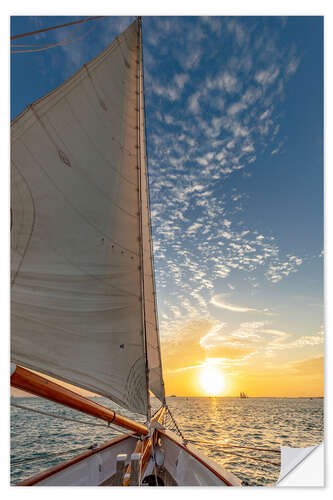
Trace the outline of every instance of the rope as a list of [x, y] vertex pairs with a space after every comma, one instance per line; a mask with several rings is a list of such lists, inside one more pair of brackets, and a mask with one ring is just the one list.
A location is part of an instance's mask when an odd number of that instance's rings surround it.
[[[16, 404], [11, 402], [11, 406], [21, 409], [30, 411], [47, 416], [77, 423], [95, 426], [110, 428], [110, 425], [100, 424], [93, 422], [82, 421], [50, 413]], [[57, 453], [49, 454], [43, 457], [36, 457], [24, 459], [19, 459], [10, 463], [14, 465], [28, 461], [35, 461], [47, 459], [53, 456], [61, 456], [70, 453], [93, 448], [91, 447], [78, 448], [61, 453]], [[166, 406], [168, 414], [178, 433], [186, 445], [187, 441], [195, 443], [209, 444], [215, 446], [219, 443], [210, 443], [207, 441], [186, 440], [179, 428], [169, 408]], [[259, 458], [246, 455], [241, 455], [234, 452], [221, 449], [221, 452], [225, 454], [230, 454], [239, 457], [257, 461], [278, 467], [280, 467], [280, 464]], [[227, 447], [242, 448], [257, 451], [267, 451], [276, 453], [280, 453], [278, 450], [274, 450], [251, 447], [232, 445], [226, 445], [220, 444], [220, 447]], [[141, 463], [140, 465], [140, 475], [141, 473]], [[156, 468], [154, 471], [156, 477]], [[142, 450], [143, 448], [143, 442], [142, 444]], [[156, 467], [156, 461], [155, 463], [155, 469]], [[143, 452], [144, 455], [145, 450]]]
[[[11, 47], [20, 47], [18, 48], [26, 47], [30, 47], [28, 48], [35, 47], [46, 47], [54, 44], [49, 42], [45, 42], [46, 43], [21, 44], [23, 43], [11, 43]], [[59, 40], [59, 44], [60, 42], [68, 40], [70, 36], [78, 32], [81, 27], [81, 26], [77, 25], [73, 30], [71, 30], [68, 36], [62, 40]], [[58, 43], [58, 42], [54, 42], [54, 43]]]
[[280, 464], [275, 462], [273, 462], [255, 457], [250, 456], [246, 455], [241, 455], [234, 452], [230, 452], [222, 450], [220, 451], [225, 454], [230, 454], [244, 459], [244, 458], [252, 460], [257, 461], [271, 465], [278, 467], [280, 467]]
[[81, 424], [102, 427], [111, 429], [110, 428], [112, 427], [116, 429], [114, 430], [120, 430], [115, 425], [107, 424], [102, 424], [94, 422], [83, 421], [59, 415], [57, 415], [40, 410], [35, 409], [16, 404], [17, 403], [11, 403], [11, 406], [25, 410], [48, 416], [55, 418], [61, 419], [63, 420]]
[[32, 53], [47, 50], [54, 47], [67, 45], [71, 43], [73, 43], [86, 37], [89, 33], [91, 31], [95, 28], [97, 23], [95, 23], [82, 35], [71, 40], [67, 40], [66, 38], [61, 41], [54, 44], [46, 45], [48, 46], [33, 49], [17, 50], [12, 50], [11, 52], [12, 54], [23, 53]]
[[166, 422], [166, 425], [170, 424], [170, 419], [169, 422], [167, 420], [168, 414], [171, 419], [171, 421], [178, 434], [182, 439], [185, 446], [188, 440], [186, 439], [185, 438], [183, 434], [179, 428], [176, 421], [173, 416], [168, 406], [166, 405], [165, 405], [167, 412], [167, 414], [165, 418]]
[[99, 19], [104, 17], [106, 16], [96, 16], [92, 17], [89, 17], [81, 20], [68, 23], [38, 30], [13, 36], [12, 35], [11, 40], [14, 39], [30, 36], [39, 33], [48, 31], [65, 27], [70, 26], [75, 24], [84, 23], [92, 20]]
[[250, 447], [238, 445], [222, 444], [224, 443], [215, 442], [213, 443], [208, 441], [194, 440], [189, 439], [188, 441], [195, 444], [197, 443], [202, 444], [207, 444], [213, 446], [219, 446], [223, 448], [238, 448], [251, 450], [255, 451], [259, 451], [276, 453], [280, 453], [280, 450], [271, 449], [267, 448], [262, 448]]
[[[242, 448], [251, 450], [256, 451], [266, 451], [276, 453], [280, 453], [279, 450], [275, 450], [260, 448], [242, 446], [234, 445], [226, 445], [215, 443], [211, 443], [207, 441], [197, 441], [188, 439], [185, 439], [176, 422], [170, 410], [166, 404], [167, 413], [164, 425], [166, 426], [170, 425], [170, 420], [177, 432], [183, 440], [185, 446], [187, 442], [196, 443], [209, 444], [215, 446], [217, 445], [221, 448], [232, 448], [230, 447], [238, 448]], [[280, 467], [280, 464], [275, 462], [251, 456], [245, 455], [241, 455], [232, 451], [226, 451], [223, 449], [221, 449], [221, 453], [233, 455], [241, 458], [246, 459], [252, 460], [268, 464], [276, 467]]]
[[[210, 444], [212, 446], [224, 448], [236, 448], [247, 449], [255, 451], [262, 451], [276, 453], [280, 453], [280, 451], [278, 450], [261, 448], [241, 446], [235, 445], [225, 445], [217, 443], [211, 443], [207, 441], [201, 441], [189, 440], [189, 442], [194, 443]], [[230, 454], [239, 457], [257, 461], [278, 467], [280, 467], [280, 463], [272, 462], [268, 460], [246, 455], [241, 455], [232, 451], [226, 451], [222, 448], [220, 451], [225, 454]]]

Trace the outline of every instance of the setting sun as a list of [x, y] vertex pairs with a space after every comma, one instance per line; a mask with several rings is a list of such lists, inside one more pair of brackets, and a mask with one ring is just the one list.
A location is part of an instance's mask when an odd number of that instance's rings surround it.
[[224, 390], [225, 386], [225, 379], [220, 369], [215, 367], [209, 366], [202, 369], [200, 376], [200, 384], [207, 394], [214, 396], [220, 394]]

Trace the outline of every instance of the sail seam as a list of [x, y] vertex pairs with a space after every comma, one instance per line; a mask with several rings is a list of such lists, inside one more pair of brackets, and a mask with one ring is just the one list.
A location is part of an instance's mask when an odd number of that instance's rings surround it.
[[135, 251], [129, 249], [123, 246], [111, 239], [109, 235], [104, 232], [94, 224], [89, 221], [86, 216], [79, 211], [69, 200], [65, 193], [60, 189], [47, 172], [42, 166], [38, 160], [22, 139], [21, 140], [22, 144], [23, 144], [34, 161], [38, 164], [40, 168], [48, 178], [52, 184], [53, 184], [57, 191], [61, 194], [68, 204], [88, 225], [92, 227], [99, 233], [103, 236], [110, 242], [119, 248], [130, 253], [130, 254], [137, 255]]
[[20, 270], [24, 260], [26, 254], [29, 247], [32, 235], [34, 230], [36, 219], [36, 212], [34, 200], [30, 187], [28, 183], [23, 175], [17, 165], [13, 162], [18, 173], [21, 176], [24, 181], [26, 185], [31, 198], [33, 211], [33, 219], [28, 240], [25, 247], [22, 255], [21, 256], [21, 260], [17, 268], [14, 276], [11, 282], [12, 287], [13, 286]]
[[[89, 135], [84, 127], [81, 127], [85, 134], [90, 140], [93, 143], [96, 150], [106, 163], [110, 165], [111, 169], [115, 172], [125, 181], [133, 186], [136, 186], [136, 183], [132, 181], [122, 174], [120, 170], [118, 170], [116, 166], [107, 159], [100, 150], [93, 138]], [[66, 96], [65, 98], [66, 102], [73, 116], [73, 117], [77, 123], [81, 123], [67, 98]], [[119, 142], [119, 147], [124, 147], [120, 144]], [[126, 123], [125, 120], [124, 123]], [[133, 169], [134, 171], [134, 166]]]
[[[77, 171], [78, 175], [87, 180], [91, 185], [95, 187], [97, 191], [103, 195], [106, 200], [125, 213], [129, 216], [134, 218], [136, 215], [129, 212], [125, 209], [116, 203], [93, 181], [92, 177], [79, 166], [77, 162], [74, 158], [74, 166], [71, 161], [70, 166], [73, 167]], [[46, 125], [42, 120], [34, 108], [32, 107], [32, 111], [36, 117], [37, 120], [40, 124], [46, 135], [57, 151], [59, 153], [59, 147], [56, 141], [57, 140], [61, 143], [63, 148], [70, 150], [70, 156], [74, 157], [74, 153], [70, 149], [59, 136], [54, 126], [50, 120], [48, 122], [49, 126], [52, 130], [54, 135], [57, 137], [55, 141], [52, 136]], [[88, 134], [86, 133], [87, 137], [93, 142], [94, 142]], [[115, 170], [117, 174], [121, 176], [119, 171]], [[81, 131], [84, 128], [79, 127]]]

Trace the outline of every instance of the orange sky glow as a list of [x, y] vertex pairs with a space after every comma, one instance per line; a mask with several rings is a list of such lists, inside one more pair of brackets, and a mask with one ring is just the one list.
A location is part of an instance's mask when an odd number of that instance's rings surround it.
[[[230, 338], [226, 340], [219, 332], [217, 325], [206, 319], [188, 321], [178, 325], [178, 329], [173, 327], [173, 333], [162, 337], [162, 361], [166, 392], [167, 396], [173, 394], [180, 396], [238, 396], [242, 390], [251, 397], [322, 397], [324, 393], [324, 365], [322, 332], [312, 337], [299, 337], [297, 342], [287, 340], [281, 331], [265, 330], [265, 342], [258, 335], [254, 338]], [[214, 381], [203, 383], [202, 379], [207, 373], [207, 369], [216, 373], [221, 380], [221, 387]], [[23, 396], [23, 392], [12, 388], [12, 396]], [[79, 393], [89, 396], [93, 394], [79, 388]], [[74, 388], [69, 384], [61, 383], [69, 388]]]

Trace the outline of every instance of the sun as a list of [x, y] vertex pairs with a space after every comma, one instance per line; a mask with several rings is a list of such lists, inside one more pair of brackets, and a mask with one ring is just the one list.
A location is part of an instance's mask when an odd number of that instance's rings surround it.
[[224, 376], [220, 369], [216, 367], [212, 366], [207, 366], [202, 369], [200, 376], [200, 384], [207, 394], [214, 396], [220, 394], [224, 389], [226, 384]]

